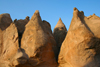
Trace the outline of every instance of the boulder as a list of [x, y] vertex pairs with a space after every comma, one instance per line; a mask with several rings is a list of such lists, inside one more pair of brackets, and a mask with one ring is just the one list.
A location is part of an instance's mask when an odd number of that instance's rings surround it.
[[22, 47], [25, 51], [27, 55], [28, 53], [29, 59], [27, 65], [28, 66], [30, 65], [32, 67], [56, 67], [57, 65], [56, 60], [55, 62], [56, 47], [56, 43], [53, 36], [50, 28], [50, 24], [46, 21], [42, 21], [38, 10], [36, 10], [34, 14], [28, 23], [26, 24], [24, 33], [23, 34], [21, 41], [21, 49]]
[[1, 30], [5, 30], [12, 22], [12, 20], [10, 16], [10, 14], [6, 13], [4, 14], [0, 14], [0, 26]]
[[[55, 27], [53, 31], [53, 35], [56, 41], [58, 50], [58, 56], [59, 54], [60, 48], [62, 43], [64, 40], [67, 33], [67, 30], [64, 24], [61, 19], [60, 17], [59, 20]], [[58, 60], [58, 57], [57, 58]]]
[[78, 11], [78, 9], [76, 8], [74, 8], [73, 16], [70, 27], [69, 28], [67, 35], [63, 43], [62, 44], [60, 52], [58, 61], [59, 65], [59, 67], [100, 67], [100, 51], [99, 53], [100, 49], [100, 39], [96, 37], [95, 36], [89, 28], [87, 24], [86, 25], [86, 20], [83, 20], [87, 17], [85, 17], [83, 11]]

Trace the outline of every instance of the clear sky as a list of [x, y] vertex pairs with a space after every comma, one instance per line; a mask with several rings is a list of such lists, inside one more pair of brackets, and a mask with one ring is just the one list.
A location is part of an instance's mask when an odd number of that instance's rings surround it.
[[23, 19], [27, 16], [29, 16], [31, 18], [35, 11], [35, 10], [39, 10], [41, 18], [43, 19], [41, 20], [45, 20], [47, 21], [51, 24], [52, 30], [53, 30], [59, 19], [61, 16], [61, 18], [67, 29], [69, 29], [70, 23], [72, 19], [73, 13], [73, 8], [75, 7], [80, 11], [84, 11], [85, 16], [88, 16], [93, 14], [94, 13], [98, 16], [100, 17], [100, 0], [0, 0], [0, 14], [5, 13], [9, 13], [12, 19], [12, 20], [17, 19]]

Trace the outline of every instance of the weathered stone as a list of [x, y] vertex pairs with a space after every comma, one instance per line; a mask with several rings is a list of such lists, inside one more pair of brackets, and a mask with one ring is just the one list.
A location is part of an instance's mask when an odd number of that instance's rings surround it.
[[93, 20], [97, 19], [100, 20], [100, 17], [99, 17], [94, 14], [92, 15], [91, 15], [87, 17], [89, 20]]
[[[15, 66], [19, 64], [25, 63], [27, 60], [28, 58], [28, 56], [24, 53], [26, 52], [22, 52], [19, 47], [18, 40], [18, 34], [17, 29], [14, 23], [11, 23], [11, 25], [9, 27], [2, 31], [0, 28], [0, 67], [8, 67]], [[21, 61], [18, 60], [21, 59]], [[25, 60], [26, 60], [26, 61], [22, 61]]]
[[17, 28], [19, 33], [23, 33], [25, 29], [25, 25], [28, 23], [29, 19], [28, 15], [24, 20], [22, 19], [19, 20], [15, 19], [14, 22]]
[[[84, 20], [92, 32], [96, 37], [100, 38], [100, 30], [99, 32], [100, 28], [100, 17], [97, 16], [95, 14], [91, 15], [91, 16], [86, 18], [85, 16]], [[88, 19], [87, 20], [87, 18], [88, 18]]]
[[3, 40], [3, 33], [1, 29], [0, 30], [0, 57], [2, 52], [2, 48], [3, 46], [2, 47]]
[[[60, 17], [59, 20], [54, 29], [53, 34], [54, 37], [56, 41], [58, 50], [58, 56], [59, 54], [59, 53], [61, 45], [64, 40], [67, 33], [67, 30], [64, 24], [61, 19]], [[55, 58], [58, 59], [58, 58], [59, 57]]]
[[24, 20], [22, 19], [19, 20], [15, 19], [14, 22], [18, 30], [19, 43], [19, 48], [21, 45], [21, 41], [22, 35], [25, 29], [25, 25], [28, 23], [29, 19], [28, 15]]
[[9, 14], [5, 13], [6, 14], [1, 14], [0, 17], [0, 26], [1, 30], [5, 30], [12, 22], [12, 20]]
[[54, 50], [56, 53], [55, 49], [56, 51], [56, 43], [50, 29], [50, 25], [45, 21], [42, 21], [40, 15], [39, 16], [39, 12], [37, 9], [31, 19], [26, 26], [25, 30], [22, 37], [21, 44], [21, 48], [23, 48], [27, 54], [28, 54], [29, 58], [27, 65], [27, 67], [28, 67], [28, 64], [32, 66], [33, 67], [56, 67], [57, 65], [56, 61], [55, 60]]
[[100, 49], [100, 39], [96, 38], [93, 34], [89, 28], [86, 23], [85, 17], [83, 12], [80, 12], [76, 9], [78, 8], [74, 8], [73, 16], [70, 27], [69, 28], [67, 35], [61, 47], [61, 51], [60, 51], [58, 63], [59, 63], [59, 67], [100, 67], [100, 51], [99, 53]]

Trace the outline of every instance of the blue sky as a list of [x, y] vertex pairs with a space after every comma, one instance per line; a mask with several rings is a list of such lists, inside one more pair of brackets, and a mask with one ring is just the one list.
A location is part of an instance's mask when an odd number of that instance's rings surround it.
[[27, 16], [29, 16], [31, 18], [35, 11], [35, 10], [39, 10], [41, 18], [43, 19], [41, 20], [45, 20], [47, 21], [51, 24], [52, 30], [53, 30], [59, 19], [61, 16], [61, 18], [67, 29], [69, 29], [70, 24], [72, 19], [73, 13], [73, 8], [75, 7], [79, 9], [77, 10], [84, 11], [85, 16], [88, 16], [93, 14], [94, 13], [98, 16], [100, 17], [100, 0], [0, 0], [0, 14], [5, 13], [9, 13], [12, 19], [12, 20], [17, 19], [23, 19]]

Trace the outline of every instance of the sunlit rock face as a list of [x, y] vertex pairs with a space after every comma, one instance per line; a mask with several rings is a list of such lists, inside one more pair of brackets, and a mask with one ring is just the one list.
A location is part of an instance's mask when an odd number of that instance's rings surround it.
[[0, 28], [1, 30], [5, 30], [12, 22], [12, 20], [10, 16], [10, 14], [6, 13], [4, 14], [0, 14]]
[[60, 18], [52, 33], [51, 26], [47, 21], [41, 19], [40, 15], [38, 10], [37, 9], [30, 20], [28, 16], [26, 18], [22, 20], [22, 19], [19, 20], [15, 19], [13, 23], [12, 20], [10, 16], [11, 15], [6, 13], [4, 14], [0, 14], [0, 67], [100, 67], [100, 27], [100, 17], [96, 16], [95, 14], [91, 15], [88, 17], [84, 16], [84, 12], [83, 11], [79, 11], [76, 7], [75, 9], [74, 7], [73, 16], [68, 32], [64, 24]]
[[[86, 21], [86, 23], [90, 29], [96, 37], [100, 38], [100, 30], [99, 32], [100, 28], [100, 17], [99, 17], [94, 14], [92, 15], [90, 15], [90, 16], [86, 18], [86, 16], [84, 20]], [[87, 20], [87, 18], [88, 18], [88, 19]]]
[[27, 55], [28, 53], [29, 58], [28, 63], [26, 63], [33, 67], [57, 67], [57, 64], [55, 58], [57, 48], [56, 47], [56, 43], [54, 37], [53, 37], [50, 24], [46, 21], [42, 21], [38, 10], [36, 10], [34, 14], [28, 23], [26, 24], [24, 33], [23, 34], [21, 42], [21, 49], [22, 47], [25, 51]]
[[17, 29], [14, 23], [11, 23], [9, 27], [4, 30], [1, 30], [0, 28], [0, 67], [13, 67], [19, 64], [22, 64], [26, 62], [28, 58], [27, 54], [25, 52], [24, 53], [20, 47], [19, 49], [18, 38], [18, 34]]
[[[67, 30], [64, 24], [61, 19], [60, 17], [59, 20], [56, 25], [53, 31], [53, 35], [56, 41], [58, 50], [58, 54], [59, 55], [60, 48], [62, 43], [64, 40], [67, 33]], [[58, 60], [58, 57], [57, 55], [56, 60]]]
[[78, 9], [76, 8], [74, 8], [73, 16], [70, 27], [69, 28], [67, 35], [61, 47], [61, 48], [58, 61], [59, 65], [59, 67], [100, 67], [100, 51], [99, 53], [100, 49], [100, 39], [96, 37], [95, 36], [90, 28], [91, 27], [88, 27], [87, 23], [89, 22], [87, 18], [84, 15], [83, 11], [78, 11]]

